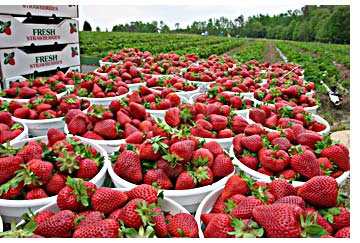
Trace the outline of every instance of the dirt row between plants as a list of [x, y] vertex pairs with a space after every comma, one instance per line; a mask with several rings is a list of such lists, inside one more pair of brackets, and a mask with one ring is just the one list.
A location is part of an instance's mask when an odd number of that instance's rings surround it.
[[228, 56], [234, 56], [239, 53], [239, 52], [245, 48], [249, 45], [253, 43], [254, 41], [255, 40], [250, 40], [252, 41], [249, 41], [240, 46], [230, 50], [227, 52], [223, 54], [226, 54]]
[[276, 50], [273, 42], [267, 41], [266, 46], [266, 50], [263, 55], [262, 57], [262, 61], [265, 62], [269, 61], [271, 65], [272, 64], [282, 61], [281, 57], [280, 57], [278, 52]]

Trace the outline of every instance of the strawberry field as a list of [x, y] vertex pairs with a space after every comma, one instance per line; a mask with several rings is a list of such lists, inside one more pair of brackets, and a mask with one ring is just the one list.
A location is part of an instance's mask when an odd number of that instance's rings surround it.
[[[35, 77], [12, 83], [0, 93], [0, 215], [6, 229], [0, 237], [39, 238], [63, 237], [84, 238], [182, 237], [195, 238], [263, 238], [310, 237], [343, 238], [350, 237], [349, 190], [343, 195], [344, 186], [348, 186], [350, 171], [349, 147], [331, 138], [332, 132], [349, 126], [346, 107], [346, 91], [350, 84], [345, 73], [349, 66], [349, 46], [251, 39], [155, 34], [81, 32], [80, 47], [83, 63], [94, 64], [90, 72], [60, 72], [48, 77]], [[340, 86], [345, 97], [340, 108], [331, 105], [320, 80], [331, 86]], [[343, 113], [342, 117], [330, 119], [336, 112]]]

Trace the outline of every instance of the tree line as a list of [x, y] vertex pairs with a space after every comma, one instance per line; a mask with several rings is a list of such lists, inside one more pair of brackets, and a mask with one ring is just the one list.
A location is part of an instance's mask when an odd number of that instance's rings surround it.
[[245, 21], [243, 14], [233, 20], [225, 17], [215, 18], [211, 18], [206, 21], [195, 21], [190, 25], [185, 28], [179, 28], [180, 24], [176, 23], [173, 30], [163, 21], [155, 21], [144, 23], [141, 21], [136, 21], [124, 24], [113, 25], [112, 32], [131, 32], [154, 33], [171, 33], [194, 34], [200, 34], [207, 31], [209, 35], [218, 36], [230, 33], [230, 36], [256, 38], [264, 38], [288, 40], [303, 41], [316, 41], [329, 43], [350, 44], [350, 5], [322, 5], [318, 6], [312, 5], [307, 5], [299, 10], [288, 10], [287, 12], [272, 16], [262, 14], [251, 16]]

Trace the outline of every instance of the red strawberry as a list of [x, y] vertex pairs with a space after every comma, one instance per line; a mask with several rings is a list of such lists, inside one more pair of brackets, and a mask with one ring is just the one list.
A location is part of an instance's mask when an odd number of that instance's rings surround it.
[[263, 205], [262, 201], [257, 198], [254, 196], [249, 196], [245, 198], [236, 206], [236, 208], [235, 209], [231, 211], [230, 215], [237, 218], [248, 219], [252, 216], [252, 212], [255, 207], [258, 206]]
[[329, 209], [321, 210], [320, 211], [321, 215], [323, 215], [325, 219], [329, 222], [331, 226], [334, 230], [335, 231], [345, 227], [349, 227], [350, 225], [350, 213], [347, 209], [342, 206], [338, 207], [334, 207]]
[[265, 111], [261, 109], [254, 109], [249, 111], [249, 118], [255, 122], [257, 123], [264, 124], [265, 121], [267, 116], [266, 115]]
[[49, 180], [45, 187], [46, 192], [50, 195], [57, 195], [62, 188], [65, 187], [66, 183], [66, 179], [65, 176], [58, 174], [54, 174]]
[[130, 102], [132, 103], [129, 103], [129, 107], [131, 115], [136, 119], [145, 119], [146, 115], [146, 110], [144, 106], [140, 104], [134, 102]]
[[[265, 205], [256, 207], [253, 211], [253, 216], [255, 220], [260, 226], [264, 228], [266, 236], [272, 238], [297, 238], [301, 236], [302, 231], [300, 221], [300, 215], [304, 212], [301, 208], [296, 205], [292, 204], [274, 204], [272, 205]], [[278, 216], [281, 215], [281, 217]]]
[[195, 150], [193, 154], [192, 163], [193, 164], [196, 166], [205, 165], [209, 166], [211, 168], [214, 162], [214, 158], [213, 154], [207, 149], [205, 148], [202, 148]]
[[78, 214], [78, 218], [76, 219], [77, 221], [81, 219], [79, 218], [82, 217], [81, 221], [76, 225], [76, 229], [78, 229], [94, 223], [94, 222], [98, 222], [103, 220], [104, 219], [104, 215], [101, 212], [97, 211], [92, 211], [88, 210], [90, 211], [85, 211]]
[[78, 164], [79, 169], [77, 170], [76, 175], [77, 178], [81, 178], [84, 179], [89, 180], [93, 178], [97, 175], [99, 171], [97, 163], [90, 159], [86, 158], [84, 159], [82, 159]]
[[180, 237], [194, 238], [198, 237], [198, 227], [194, 217], [190, 214], [184, 213], [178, 213], [173, 217], [171, 221], [168, 225], [167, 227], [169, 234], [173, 237], [179, 238]]
[[24, 163], [24, 160], [19, 156], [13, 156], [11, 157], [6, 157], [0, 158], [0, 184], [2, 185], [13, 177], [14, 177], [16, 171], [22, 168], [20, 165]]
[[336, 238], [350, 238], [350, 227], [345, 227], [337, 231], [335, 235], [333, 236]]
[[92, 196], [91, 201], [94, 208], [94, 210], [99, 211], [107, 215], [109, 214], [116, 209], [122, 206], [126, 202], [128, 198], [126, 194], [122, 192], [112, 189], [103, 187], [99, 187]]
[[255, 156], [250, 153], [244, 153], [240, 159], [239, 159], [241, 163], [242, 163], [248, 167], [254, 170], [257, 170], [259, 162], [257, 157]]
[[345, 171], [349, 170], [350, 168], [350, 162], [349, 151], [342, 148], [341, 146], [337, 145], [332, 145], [323, 149], [322, 148], [321, 155], [322, 157], [326, 157], [332, 160], [334, 164], [335, 164], [341, 169]]
[[293, 179], [297, 179], [298, 175], [297, 175], [296, 171], [295, 171], [292, 169], [287, 169], [282, 171], [281, 171], [276, 174], [276, 178], [277, 177], [283, 176], [284, 179], [289, 180]]
[[83, 114], [77, 114], [68, 124], [68, 129], [71, 134], [77, 135], [81, 135], [87, 131], [87, 119], [86, 115], [82, 113]]
[[[33, 159], [26, 164], [26, 167], [30, 169], [31, 173], [32, 172], [38, 177], [37, 180], [40, 184], [40, 185], [45, 184], [47, 183], [51, 176], [52, 171], [54, 167], [52, 163], [40, 160], [34, 159]], [[32, 184], [32, 186], [37, 186], [36, 184]]]
[[218, 130], [218, 134], [217, 137], [220, 138], [229, 138], [233, 137], [233, 131], [231, 129], [227, 128], [219, 131]]
[[85, 132], [82, 136], [82, 137], [90, 139], [99, 140], [104, 140], [104, 138], [92, 131], [89, 131]]
[[308, 150], [303, 151], [303, 153], [301, 149], [300, 153], [296, 154], [291, 157], [290, 164], [292, 168], [303, 176], [307, 178], [311, 178], [320, 174], [320, 167], [317, 161], [317, 159], [315, 155], [312, 151]]
[[118, 238], [119, 236], [119, 226], [118, 224], [115, 220], [111, 219], [100, 220], [102, 221], [93, 222], [93, 223], [76, 229], [73, 235], [73, 238]]
[[276, 200], [277, 200], [286, 196], [289, 196], [296, 195], [296, 191], [293, 185], [288, 182], [284, 179], [277, 179], [272, 181], [271, 181], [268, 186], [269, 192], [273, 194], [274, 195]]
[[138, 156], [135, 152], [128, 150], [126, 150], [119, 155], [114, 166], [114, 172], [123, 179], [135, 184], [140, 182], [143, 180], [142, 169], [140, 160], [139, 155]]
[[207, 130], [200, 125], [198, 125], [196, 126], [192, 128], [191, 127], [190, 133], [194, 136], [204, 138], [214, 138], [217, 136], [211, 132], [212, 131]]
[[263, 146], [262, 139], [259, 134], [253, 134], [255, 135], [248, 136], [241, 138], [240, 143], [241, 141], [242, 146], [243, 146], [248, 150], [251, 152], [258, 152], [262, 147]]
[[284, 203], [293, 204], [297, 205], [302, 208], [305, 209], [305, 201], [300, 197], [293, 195], [289, 195], [291, 196], [285, 196], [280, 198], [275, 202], [274, 203], [274, 204], [279, 203]]
[[18, 95], [22, 98], [26, 99], [34, 97], [37, 93], [38, 92], [34, 89], [27, 87], [22, 87], [20, 90], [20, 94]]
[[179, 190], [192, 189], [196, 187], [197, 181], [195, 177], [191, 173], [187, 171], [184, 171], [180, 173], [176, 181], [175, 188], [175, 190]]
[[298, 143], [299, 144], [308, 146], [312, 149], [315, 149], [315, 144], [320, 141], [322, 141], [322, 136], [316, 133], [312, 133], [304, 132], [306, 133], [302, 133], [296, 136], [296, 140]]
[[29, 115], [30, 109], [26, 107], [22, 107], [24, 108], [19, 108], [14, 111], [13, 116], [21, 119], [27, 119]]
[[8, 112], [6, 112], [0, 111], [0, 119], [1, 123], [3, 123], [9, 126], [11, 125], [12, 117], [11, 119], [11, 114]]
[[185, 164], [190, 161], [193, 155], [195, 148], [195, 142], [191, 140], [184, 140], [175, 143], [170, 146], [169, 151], [171, 154], [175, 155], [177, 161], [182, 164]]
[[227, 233], [234, 231], [233, 227], [231, 225], [231, 220], [229, 216], [226, 214], [220, 213], [216, 215], [215, 215], [211, 221], [209, 223], [206, 228], [204, 232], [204, 237], [207, 238], [233, 238], [233, 236]]
[[275, 172], [281, 171], [286, 167], [287, 167], [290, 161], [290, 158], [286, 151], [282, 150], [275, 151], [270, 149], [268, 149], [264, 151], [263, 155], [259, 158], [260, 163], [261, 161], [262, 166], [268, 170]]
[[211, 142], [206, 142], [203, 147], [203, 148], [207, 149], [213, 154], [215, 158], [220, 154], [223, 154], [223, 150], [219, 143], [218, 143], [215, 141], [209, 141]]
[[29, 143], [29, 144], [23, 147], [17, 154], [17, 156], [21, 157], [24, 161], [26, 163], [34, 159], [40, 159], [41, 161], [41, 155], [44, 151], [42, 149], [40, 144], [36, 143]]
[[217, 156], [216, 155], [212, 169], [215, 178], [216, 177], [224, 177], [228, 175], [234, 171], [234, 166], [229, 156], [227, 155], [221, 154]]
[[48, 146], [51, 146], [56, 143], [55, 142], [66, 139], [66, 135], [60, 131], [54, 128], [50, 128], [47, 133], [48, 141]]
[[225, 129], [228, 123], [228, 121], [226, 117], [221, 115], [211, 114], [210, 117], [210, 123], [211, 123], [214, 130], [219, 131]]
[[249, 125], [246, 119], [240, 116], [234, 116], [231, 118], [232, 130], [235, 134], [243, 133], [246, 127]]
[[72, 233], [72, 229], [74, 226], [75, 215], [72, 211], [68, 210], [62, 210], [49, 218], [43, 222], [38, 226], [37, 230], [39, 234], [45, 237], [57, 237], [55, 238], [64, 237], [71, 237]]
[[[322, 227], [330, 234], [334, 233], [333, 232], [333, 229], [329, 223], [321, 214], [317, 212], [314, 208], [310, 207], [311, 208], [306, 208], [306, 216], [310, 214], [312, 215], [311, 220], [313, 223], [315, 220], [315, 216], [316, 218], [316, 223]], [[305, 205], [305, 202], [304, 203]]]
[[288, 139], [284, 137], [278, 137], [273, 139], [272, 138], [271, 145], [273, 146], [277, 145], [279, 150], [282, 150], [287, 151], [292, 145]]
[[255, 134], [259, 135], [263, 134], [266, 135], [266, 130], [261, 126], [263, 125], [257, 124], [250, 124], [245, 127], [244, 132], [247, 136], [255, 135]]
[[149, 210], [148, 207], [149, 207], [146, 201], [142, 199], [138, 198], [134, 198], [136, 199], [132, 199], [123, 207], [119, 216], [119, 219], [122, 220], [125, 226], [131, 228], [138, 229], [145, 224], [144, 223], [144, 222], [148, 222], [152, 219], [151, 218], [149, 214], [142, 213], [140, 212], [145, 212], [145, 210]]
[[214, 178], [213, 174], [211, 170], [208, 166], [199, 166], [201, 167], [197, 167], [194, 174], [200, 186], [212, 185]]
[[107, 139], [113, 140], [117, 138], [118, 132], [117, 125], [118, 123], [112, 119], [104, 119], [106, 120], [102, 120], [96, 123], [94, 127], [94, 132]]
[[226, 183], [224, 189], [222, 193], [222, 196], [224, 200], [229, 198], [234, 195], [238, 194], [245, 195], [249, 192], [249, 188], [245, 180], [237, 174], [235, 174], [230, 177], [229, 178]]
[[148, 204], [151, 204], [157, 202], [158, 197], [157, 196], [157, 189], [154, 187], [150, 185], [146, 184], [142, 184], [124, 193], [128, 196], [129, 200], [133, 199], [138, 198], [144, 199]]
[[327, 207], [325, 208], [333, 207], [337, 205], [338, 190], [338, 185], [335, 179], [331, 177], [327, 176], [315, 176], [307, 181], [298, 189], [297, 194], [299, 196], [309, 203], [314, 206], [321, 207]]
[[157, 213], [157, 216], [152, 216], [151, 219], [152, 223], [155, 224], [153, 227], [155, 231], [157, 237], [167, 237], [168, 233], [166, 220], [164, 215], [160, 208], [159, 208], [155, 206], [151, 211]]
[[176, 107], [168, 109], [166, 113], [165, 114], [164, 118], [166, 123], [172, 127], [175, 127], [179, 125], [181, 121], [179, 116], [180, 114], [180, 110], [177, 108]]
[[156, 169], [151, 169], [146, 172], [144, 176], [144, 183], [147, 184], [151, 185], [155, 182], [161, 189], [165, 189], [166, 190], [172, 188], [172, 182], [164, 171], [163, 169], [158, 168]]

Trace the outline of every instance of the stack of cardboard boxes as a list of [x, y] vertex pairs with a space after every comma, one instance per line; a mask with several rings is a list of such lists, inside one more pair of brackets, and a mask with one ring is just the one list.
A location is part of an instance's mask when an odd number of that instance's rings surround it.
[[26, 79], [32, 76], [40, 76], [53, 74], [60, 70], [64, 72], [71, 70], [80, 71], [79, 25], [77, 20], [78, 16], [78, 5], [0, 5], [0, 79], [2, 88], [8, 88], [9, 82]]

